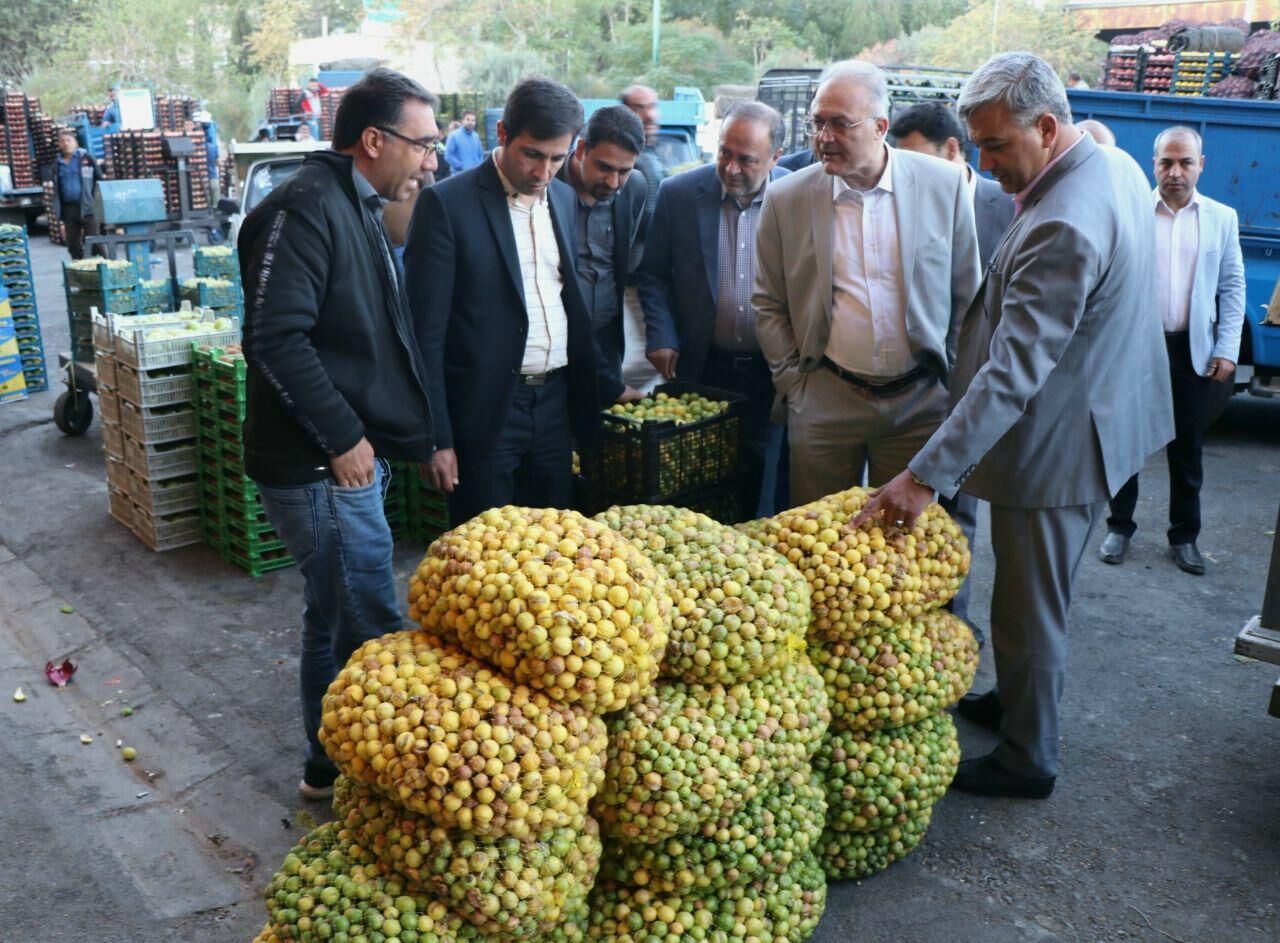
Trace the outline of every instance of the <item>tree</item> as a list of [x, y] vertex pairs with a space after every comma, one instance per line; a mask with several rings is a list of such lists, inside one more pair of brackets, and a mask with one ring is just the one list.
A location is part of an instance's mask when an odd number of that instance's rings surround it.
[[32, 70], [50, 57], [64, 35], [85, 13], [90, 4], [87, 0], [7, 0], [0, 37], [0, 82], [20, 85]]
[[308, 0], [267, 0], [262, 5], [256, 26], [248, 38], [249, 56], [251, 62], [269, 78], [285, 83], [291, 78], [289, 56], [291, 43], [303, 36], [299, 26], [308, 12]]

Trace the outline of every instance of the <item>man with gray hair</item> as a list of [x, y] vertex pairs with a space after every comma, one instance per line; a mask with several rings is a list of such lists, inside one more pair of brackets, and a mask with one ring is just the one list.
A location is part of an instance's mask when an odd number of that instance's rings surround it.
[[979, 266], [974, 214], [964, 173], [959, 167], [908, 151], [891, 150], [886, 143], [889, 103], [885, 75], [873, 65], [853, 60], [827, 69], [813, 98], [807, 129], [819, 161], [772, 186], [760, 223], [754, 303], [761, 348], [769, 362], [779, 400], [775, 415], [786, 418], [791, 454], [792, 499], [803, 504], [869, 480], [880, 486], [900, 471], [945, 418], [948, 402], [945, 383], [953, 365], [954, 327], [979, 286]]
[[751, 307], [751, 289], [755, 274], [756, 233], [766, 194], [787, 171], [776, 167], [785, 131], [781, 114], [760, 102], [740, 102], [731, 107], [721, 124], [717, 161], [663, 181], [636, 281], [646, 320], [646, 353], [664, 379], [678, 378], [735, 392], [746, 398], [741, 424], [747, 470], [744, 475], [743, 518], [775, 514], [778, 495], [776, 483], [783, 427], [770, 421], [773, 393], [769, 370], [760, 348]]
[[1148, 311], [1155, 289], [1151, 197], [1131, 160], [1074, 128], [1063, 85], [1047, 62], [1026, 52], [996, 55], [968, 80], [959, 99], [959, 112], [980, 152], [980, 162], [1016, 200], [1018, 215], [988, 268], [985, 286], [966, 313], [960, 330], [952, 413], [902, 473], [872, 499], [855, 523], [880, 515], [913, 522], [936, 493], [952, 496], [961, 488], [990, 502], [995, 571], [990, 622], [997, 676], [997, 689], [961, 700], [960, 715], [997, 731], [1001, 741], [991, 754], [962, 762], [953, 785], [981, 795], [1045, 798], [1052, 792], [1058, 771], [1059, 703], [1065, 681], [1067, 617], [1074, 578], [1103, 505], [1172, 435], [1167, 361], [1158, 321]]
[[[1241, 340], [1245, 306], [1245, 281], [1236, 210], [1199, 193], [1196, 186], [1204, 165], [1201, 137], [1193, 128], [1178, 126], [1162, 130], [1154, 144], [1154, 172], [1158, 187], [1151, 197], [1154, 207], [1157, 284], [1153, 302], [1163, 328], [1169, 364], [1176, 437], [1166, 449], [1170, 486], [1168, 542], [1175, 565], [1191, 575], [1204, 575], [1206, 565], [1196, 545], [1201, 526], [1199, 494], [1203, 479], [1201, 451], [1204, 432], [1230, 391]], [[1134, 517], [1138, 495], [1138, 479], [1135, 474], [1111, 500], [1107, 535], [1099, 551], [1104, 563], [1121, 564], [1136, 528]]]

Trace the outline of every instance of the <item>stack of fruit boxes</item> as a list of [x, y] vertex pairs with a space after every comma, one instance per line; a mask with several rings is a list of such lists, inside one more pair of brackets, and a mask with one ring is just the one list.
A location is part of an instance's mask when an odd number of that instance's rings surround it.
[[81, 260], [63, 263], [64, 287], [66, 296], [72, 360], [82, 363], [93, 363], [95, 359], [92, 312], [114, 315], [134, 315], [141, 311], [141, 296], [137, 269], [131, 262], [121, 261]]
[[194, 369], [194, 399], [199, 456], [198, 462], [200, 527], [204, 542], [219, 553], [224, 561], [237, 565], [255, 577], [269, 571], [289, 566], [295, 562], [267, 519], [257, 487], [245, 471], [242, 426], [246, 413], [246, 382], [247, 364], [242, 354], [195, 341], [191, 346]]
[[0, 224], [0, 282], [7, 290], [27, 393], [46, 390], [48, 386], [48, 375], [37, 308], [33, 273], [30, 258], [26, 227], [9, 224]]
[[[95, 322], [95, 340], [110, 342], [114, 375], [104, 378], [102, 367], [109, 361], [99, 357], [99, 402], [104, 421], [104, 438], [112, 513], [155, 551], [200, 542], [198, 463], [192, 372], [191, 339], [184, 337], [156, 337], [157, 327], [185, 325], [182, 321], [136, 327], [107, 316]], [[220, 345], [237, 342], [240, 328], [233, 323], [228, 329], [201, 333], [205, 342]], [[119, 438], [111, 433], [111, 421], [119, 422]], [[128, 520], [124, 508], [121, 491], [129, 497]]]

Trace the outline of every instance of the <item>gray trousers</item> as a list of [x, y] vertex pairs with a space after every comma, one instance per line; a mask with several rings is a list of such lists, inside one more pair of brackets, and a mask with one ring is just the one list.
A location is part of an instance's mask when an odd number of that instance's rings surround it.
[[1059, 705], [1066, 678], [1068, 609], [1075, 577], [1097, 521], [1103, 517], [1105, 501], [1096, 504], [1032, 510], [991, 505], [991, 527], [995, 566], [990, 628], [1000, 702], [1004, 710], [995, 757], [1007, 770], [1024, 776], [1049, 777], [1058, 774]]
[[790, 446], [791, 504], [801, 505], [863, 483], [864, 470], [872, 487], [879, 487], [901, 472], [946, 417], [948, 406], [947, 390], [939, 383], [923, 379], [897, 396], [877, 398], [851, 384], [824, 367], [805, 374], [787, 396], [787, 432]]
[[[976, 559], [975, 541], [979, 508], [979, 499], [964, 492], [958, 492], [953, 499], [939, 498], [939, 503], [954, 519], [961, 529], [969, 545], [973, 559]], [[953, 614], [970, 624], [969, 610], [972, 582], [972, 567], [969, 575], [947, 607]]]

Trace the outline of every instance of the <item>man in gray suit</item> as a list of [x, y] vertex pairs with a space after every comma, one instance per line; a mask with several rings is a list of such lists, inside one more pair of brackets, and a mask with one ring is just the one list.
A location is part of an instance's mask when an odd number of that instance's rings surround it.
[[958, 118], [949, 105], [937, 101], [919, 103], [898, 114], [891, 125], [890, 132], [898, 148], [941, 158], [961, 167], [965, 173], [974, 210], [980, 260], [984, 268], [1014, 217], [1014, 202], [996, 182], [977, 173], [967, 162], [965, 150], [968, 139]]
[[844, 62], [827, 69], [812, 102], [808, 129], [821, 162], [780, 180], [769, 189], [759, 227], [754, 305], [761, 348], [769, 364], [780, 403], [774, 414], [787, 418], [793, 502], [805, 503], [862, 482], [865, 471], [874, 485], [884, 483], [900, 471], [939, 425], [948, 410], [944, 382], [952, 367], [953, 327], [978, 288], [979, 266], [971, 200], [961, 169], [921, 155], [888, 149], [888, 93], [884, 73], [870, 63]]
[[1168, 369], [1159, 322], [1148, 313], [1155, 286], [1150, 195], [1131, 161], [1074, 128], [1063, 86], [1048, 63], [1028, 53], [1008, 53], [992, 58], [965, 84], [958, 106], [981, 160], [1020, 207], [1008, 236], [989, 264], [985, 284], [965, 315], [960, 334], [951, 414], [905, 470], [867, 504], [855, 525], [881, 514], [888, 523], [913, 522], [936, 492], [950, 496], [961, 488], [990, 502], [995, 570], [991, 622], [998, 688], [961, 701], [960, 715], [998, 730], [1000, 742], [991, 754], [962, 762], [954, 786], [976, 794], [1044, 798], [1051, 793], [1058, 770], [1059, 703], [1065, 680], [1067, 616], [1074, 577], [1104, 503], [1173, 435]]

